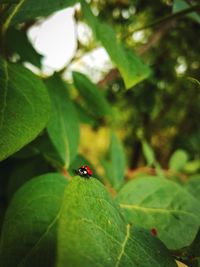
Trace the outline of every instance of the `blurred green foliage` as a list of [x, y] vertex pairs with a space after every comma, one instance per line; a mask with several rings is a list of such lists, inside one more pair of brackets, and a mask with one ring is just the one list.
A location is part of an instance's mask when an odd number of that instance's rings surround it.
[[[53, 254], [52, 266], [65, 266], [69, 260], [69, 266], [77, 267], [100, 266], [98, 260], [112, 255], [105, 266], [132, 266], [126, 257], [122, 257], [126, 251], [135, 266], [145, 267], [154, 266], [154, 261], [158, 261], [161, 266], [175, 266], [174, 258], [193, 266], [198, 266], [199, 248], [199, 202], [200, 142], [200, 62], [200, 5], [198, 0], [165, 0], [159, 1], [129, 0], [51, 1], [43, 4], [32, 1], [0, 0], [0, 148], [0, 226], [4, 222], [0, 247], [0, 257], [5, 267], [12, 266], [17, 260], [28, 266], [44, 266], [52, 258], [41, 258], [40, 250], [55, 252], [55, 241], [57, 228], [61, 220], [61, 230], [57, 247], [59, 258], [57, 265]], [[41, 17], [45, 17], [62, 8], [76, 4], [74, 18], [77, 26], [81, 24], [92, 31], [85, 43], [77, 34], [77, 50], [69, 65], [47, 78], [27, 70], [24, 62], [31, 63], [40, 72], [42, 55], [36, 52], [26, 36], [29, 28], [37, 23]], [[98, 47], [102, 47], [107, 51], [113, 70], [104, 66], [99, 70], [100, 80], [86, 69], [85, 74], [75, 71], [71, 73], [70, 66]], [[92, 166], [93, 175], [99, 180], [77, 178], [68, 184], [66, 180], [71, 180], [79, 167], [86, 165]], [[105, 235], [106, 231], [116, 241], [112, 251], [103, 247], [104, 243], [111, 244], [110, 239]], [[88, 239], [92, 243], [88, 248], [88, 258], [84, 256], [81, 250]], [[153, 228], [164, 243], [165, 247], [150, 235]], [[141, 261], [142, 256], [140, 242], [144, 251], [153, 261]], [[20, 241], [20, 231], [23, 231], [24, 242], [22, 247], [17, 245]], [[67, 236], [76, 245], [65, 247]], [[134, 225], [135, 221], [139, 227], [147, 228], [147, 236]], [[84, 221], [77, 234], [75, 226]], [[158, 247], [163, 252], [158, 256], [154, 255]], [[106, 186], [110, 194], [117, 197], [112, 199], [102, 184]], [[93, 244], [103, 249], [93, 251]], [[33, 248], [28, 236], [37, 244]], [[48, 251], [47, 240], [53, 243]], [[40, 203], [39, 197], [44, 198], [44, 202]], [[16, 259], [8, 256], [15, 253]], [[51, 205], [52, 197], [57, 200]], [[16, 218], [17, 226], [12, 224]], [[92, 261], [92, 253], [96, 253]], [[20, 217], [24, 210], [26, 214]], [[101, 241], [97, 242], [99, 236]]]

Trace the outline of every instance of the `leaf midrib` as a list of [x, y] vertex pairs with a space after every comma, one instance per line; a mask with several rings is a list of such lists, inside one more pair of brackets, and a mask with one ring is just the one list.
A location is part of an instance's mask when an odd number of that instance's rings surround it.
[[159, 208], [144, 207], [142, 206], [130, 204], [126, 204], [120, 203], [120, 207], [124, 209], [133, 209], [143, 211], [149, 213], [147, 212], [152, 212], [169, 213], [179, 213], [191, 216], [194, 216], [196, 219], [196, 216], [192, 213], [186, 211], [180, 210]]

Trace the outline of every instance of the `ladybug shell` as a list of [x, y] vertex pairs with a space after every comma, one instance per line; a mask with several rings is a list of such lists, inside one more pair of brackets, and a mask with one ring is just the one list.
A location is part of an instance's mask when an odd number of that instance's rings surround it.
[[88, 175], [91, 176], [92, 176], [93, 173], [92, 172], [91, 168], [89, 166], [85, 165], [86, 166], [82, 166], [81, 168], [85, 168], [86, 170]]

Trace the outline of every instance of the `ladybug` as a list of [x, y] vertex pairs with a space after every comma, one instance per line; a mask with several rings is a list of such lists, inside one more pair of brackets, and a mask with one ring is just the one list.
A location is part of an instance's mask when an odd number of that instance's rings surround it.
[[82, 177], [89, 178], [91, 175], [92, 177], [92, 171], [89, 166], [85, 165], [80, 167], [79, 168], [77, 172], [78, 175]]
[[157, 236], [157, 229], [156, 228], [152, 228], [151, 230], [151, 234], [154, 236]]

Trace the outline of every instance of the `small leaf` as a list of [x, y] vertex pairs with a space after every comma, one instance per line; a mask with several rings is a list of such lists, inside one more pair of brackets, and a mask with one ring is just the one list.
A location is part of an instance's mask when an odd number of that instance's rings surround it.
[[156, 161], [155, 155], [153, 150], [151, 146], [144, 140], [142, 140], [142, 147], [145, 158], [147, 162], [148, 166], [150, 166], [154, 165], [154, 164]]
[[70, 98], [66, 87], [64, 83], [56, 73], [54, 76], [46, 80], [46, 84], [48, 88], [51, 97], [52, 105], [52, 110], [50, 119], [47, 128], [48, 134], [59, 155], [63, 162], [63, 163], [67, 169], [70, 163], [72, 162], [77, 153], [78, 146], [79, 142], [79, 121], [77, 113], [73, 103]]
[[4, 159], [21, 149], [25, 145], [34, 139], [42, 130], [46, 125], [49, 118], [49, 112], [50, 106], [48, 93], [44, 85], [40, 79], [31, 72], [18, 64], [10, 64], [0, 59], [0, 80], [1, 84], [0, 97], [0, 160]]
[[188, 155], [186, 151], [179, 149], [180, 150], [176, 150], [172, 155], [169, 162], [169, 167], [170, 169], [175, 171], [179, 171], [183, 170], [188, 160]]
[[84, 75], [80, 73], [76, 72], [73, 72], [73, 76], [74, 84], [76, 88], [79, 92], [82, 97], [83, 97], [88, 109], [88, 110], [92, 110], [94, 114], [98, 117], [104, 116], [107, 115], [111, 115], [111, 109], [106, 99], [103, 95], [100, 89], [94, 84]]
[[106, 50], [114, 64], [116, 65], [120, 72], [125, 82], [126, 88], [129, 88], [135, 85], [145, 79], [150, 75], [150, 70], [148, 66], [143, 63], [139, 56], [134, 53], [134, 51], [130, 51], [117, 41], [116, 35], [112, 28], [108, 25], [104, 23], [99, 21], [97, 17], [94, 16], [89, 7], [84, 0], [81, 0], [81, 4], [84, 16], [87, 22], [91, 28], [97, 40], [100, 41]]
[[57, 224], [60, 214], [61, 205], [64, 191], [67, 183], [66, 179], [61, 174], [51, 173], [33, 179], [26, 183], [17, 191], [12, 200], [6, 214], [3, 226], [0, 247], [0, 257], [1, 267], [11, 267], [15, 266], [34, 267], [42, 267], [46, 266], [51, 267], [55, 267], [55, 261], [57, 230]]
[[[186, 9], [190, 7], [193, 7], [186, 2], [187, 1], [181, 0], [175, 0], [173, 4], [173, 13], [176, 13], [182, 10]], [[189, 14], [187, 14], [187, 17], [191, 18], [194, 21], [198, 23], [200, 23], [200, 16], [197, 14], [199, 13], [193, 12]]]
[[56, 0], [51, 0], [43, 2], [36, 0], [0, 0], [0, 3], [4, 3], [13, 4], [9, 10], [5, 24], [8, 24], [13, 25], [20, 22], [24, 22], [39, 17], [47, 16], [56, 11], [73, 5], [77, 3], [77, 1], [75, 0], [66, 0], [68, 1], [63, 0], [55, 1]]
[[195, 198], [180, 186], [177, 183], [156, 177], [147, 176], [147, 177], [138, 178], [126, 184], [118, 193], [116, 200], [120, 205], [123, 210], [128, 222], [132, 222], [137, 225], [144, 227], [149, 230], [153, 228], [157, 229], [158, 236], [165, 244], [169, 249], [179, 249], [190, 245], [198, 231], [200, 219], [200, 208], [198, 203]]
[[105, 162], [103, 164], [105, 167], [107, 171], [107, 179], [108, 177], [110, 183], [115, 189], [119, 189], [119, 188], [122, 184], [124, 182], [125, 170], [126, 164], [126, 160], [124, 150], [122, 144], [115, 134], [113, 133], [112, 132], [111, 139], [109, 155], [110, 164], [109, 165], [109, 161], [107, 165]]

